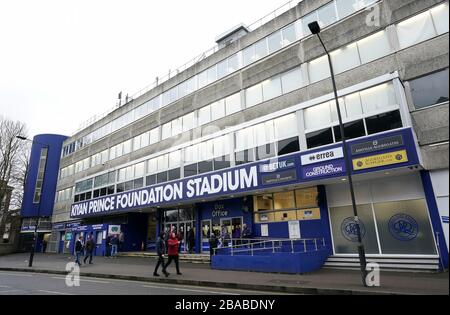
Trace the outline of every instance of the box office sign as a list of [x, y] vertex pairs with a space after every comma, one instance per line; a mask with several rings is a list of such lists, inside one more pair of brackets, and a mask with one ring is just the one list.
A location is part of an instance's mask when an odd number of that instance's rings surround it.
[[407, 151], [405, 150], [404, 150], [383, 154], [372, 156], [355, 159], [353, 161], [353, 166], [355, 171], [375, 168], [379, 167], [400, 164], [409, 162]]
[[397, 135], [395, 136], [387, 137], [375, 140], [352, 145], [351, 148], [352, 155], [358, 155], [376, 152], [383, 150], [401, 147], [404, 145], [404, 140], [402, 135]]

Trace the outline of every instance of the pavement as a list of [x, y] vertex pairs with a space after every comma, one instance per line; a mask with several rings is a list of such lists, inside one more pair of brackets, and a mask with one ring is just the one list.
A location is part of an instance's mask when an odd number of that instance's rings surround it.
[[[449, 295], [449, 273], [419, 273], [381, 272], [380, 287], [366, 288], [362, 286], [360, 271], [323, 269], [313, 273], [301, 275], [262, 273], [213, 270], [206, 264], [180, 263], [181, 275], [176, 275], [174, 263], [167, 269], [171, 274], [168, 278], [162, 277], [153, 277], [153, 272], [156, 260], [151, 258], [122, 257], [115, 259], [100, 257], [94, 257], [94, 265], [82, 265], [81, 270], [81, 276], [102, 279], [110, 279], [147, 282], [163, 284], [182, 285], [231, 289], [263, 291], [277, 293], [338, 295], [365, 295], [369, 294], [396, 295]], [[28, 267], [28, 254], [15, 254], [0, 257], [0, 272], [27, 272], [66, 275], [66, 264], [75, 260], [73, 256], [50, 254], [35, 254], [33, 268]]]

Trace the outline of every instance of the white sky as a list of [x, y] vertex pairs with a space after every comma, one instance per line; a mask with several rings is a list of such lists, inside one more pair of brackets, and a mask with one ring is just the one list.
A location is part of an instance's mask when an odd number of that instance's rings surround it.
[[45, 133], [72, 135], [79, 127], [82, 122], [113, 107], [120, 91], [132, 94], [151, 84], [157, 75], [161, 77], [213, 46], [216, 37], [239, 23], [249, 24], [288, 2], [288, 0], [194, 0], [190, 1], [174, 0], [169, 1], [139, 0], [0, 0], [0, 115], [26, 123], [29, 129], [29, 136]]

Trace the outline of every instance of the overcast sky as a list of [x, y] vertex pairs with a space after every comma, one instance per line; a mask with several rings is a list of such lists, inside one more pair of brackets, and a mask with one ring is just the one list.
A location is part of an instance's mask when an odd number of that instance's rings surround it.
[[142, 0], [0, 0], [0, 115], [27, 123], [30, 138], [36, 134], [49, 133], [71, 135], [77, 130], [82, 122], [113, 107], [120, 91], [132, 94], [151, 84], [157, 75], [161, 77], [213, 46], [216, 37], [239, 23], [251, 24], [268, 13], [288, 2], [288, 0], [193, 0], [189, 1], [175, 0], [168, 1]]

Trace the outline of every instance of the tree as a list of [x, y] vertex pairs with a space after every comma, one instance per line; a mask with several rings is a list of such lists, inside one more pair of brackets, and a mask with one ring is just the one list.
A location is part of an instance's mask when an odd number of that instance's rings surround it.
[[8, 212], [12, 208], [17, 209], [21, 207], [23, 198], [23, 194], [28, 167], [28, 159], [30, 147], [28, 143], [17, 138], [17, 136], [27, 136], [27, 130], [25, 124], [21, 122], [15, 122], [0, 115], [0, 200], [6, 200], [9, 186], [14, 188], [11, 198], [11, 207], [7, 204], [0, 208], [0, 236], [3, 235], [4, 228]]

